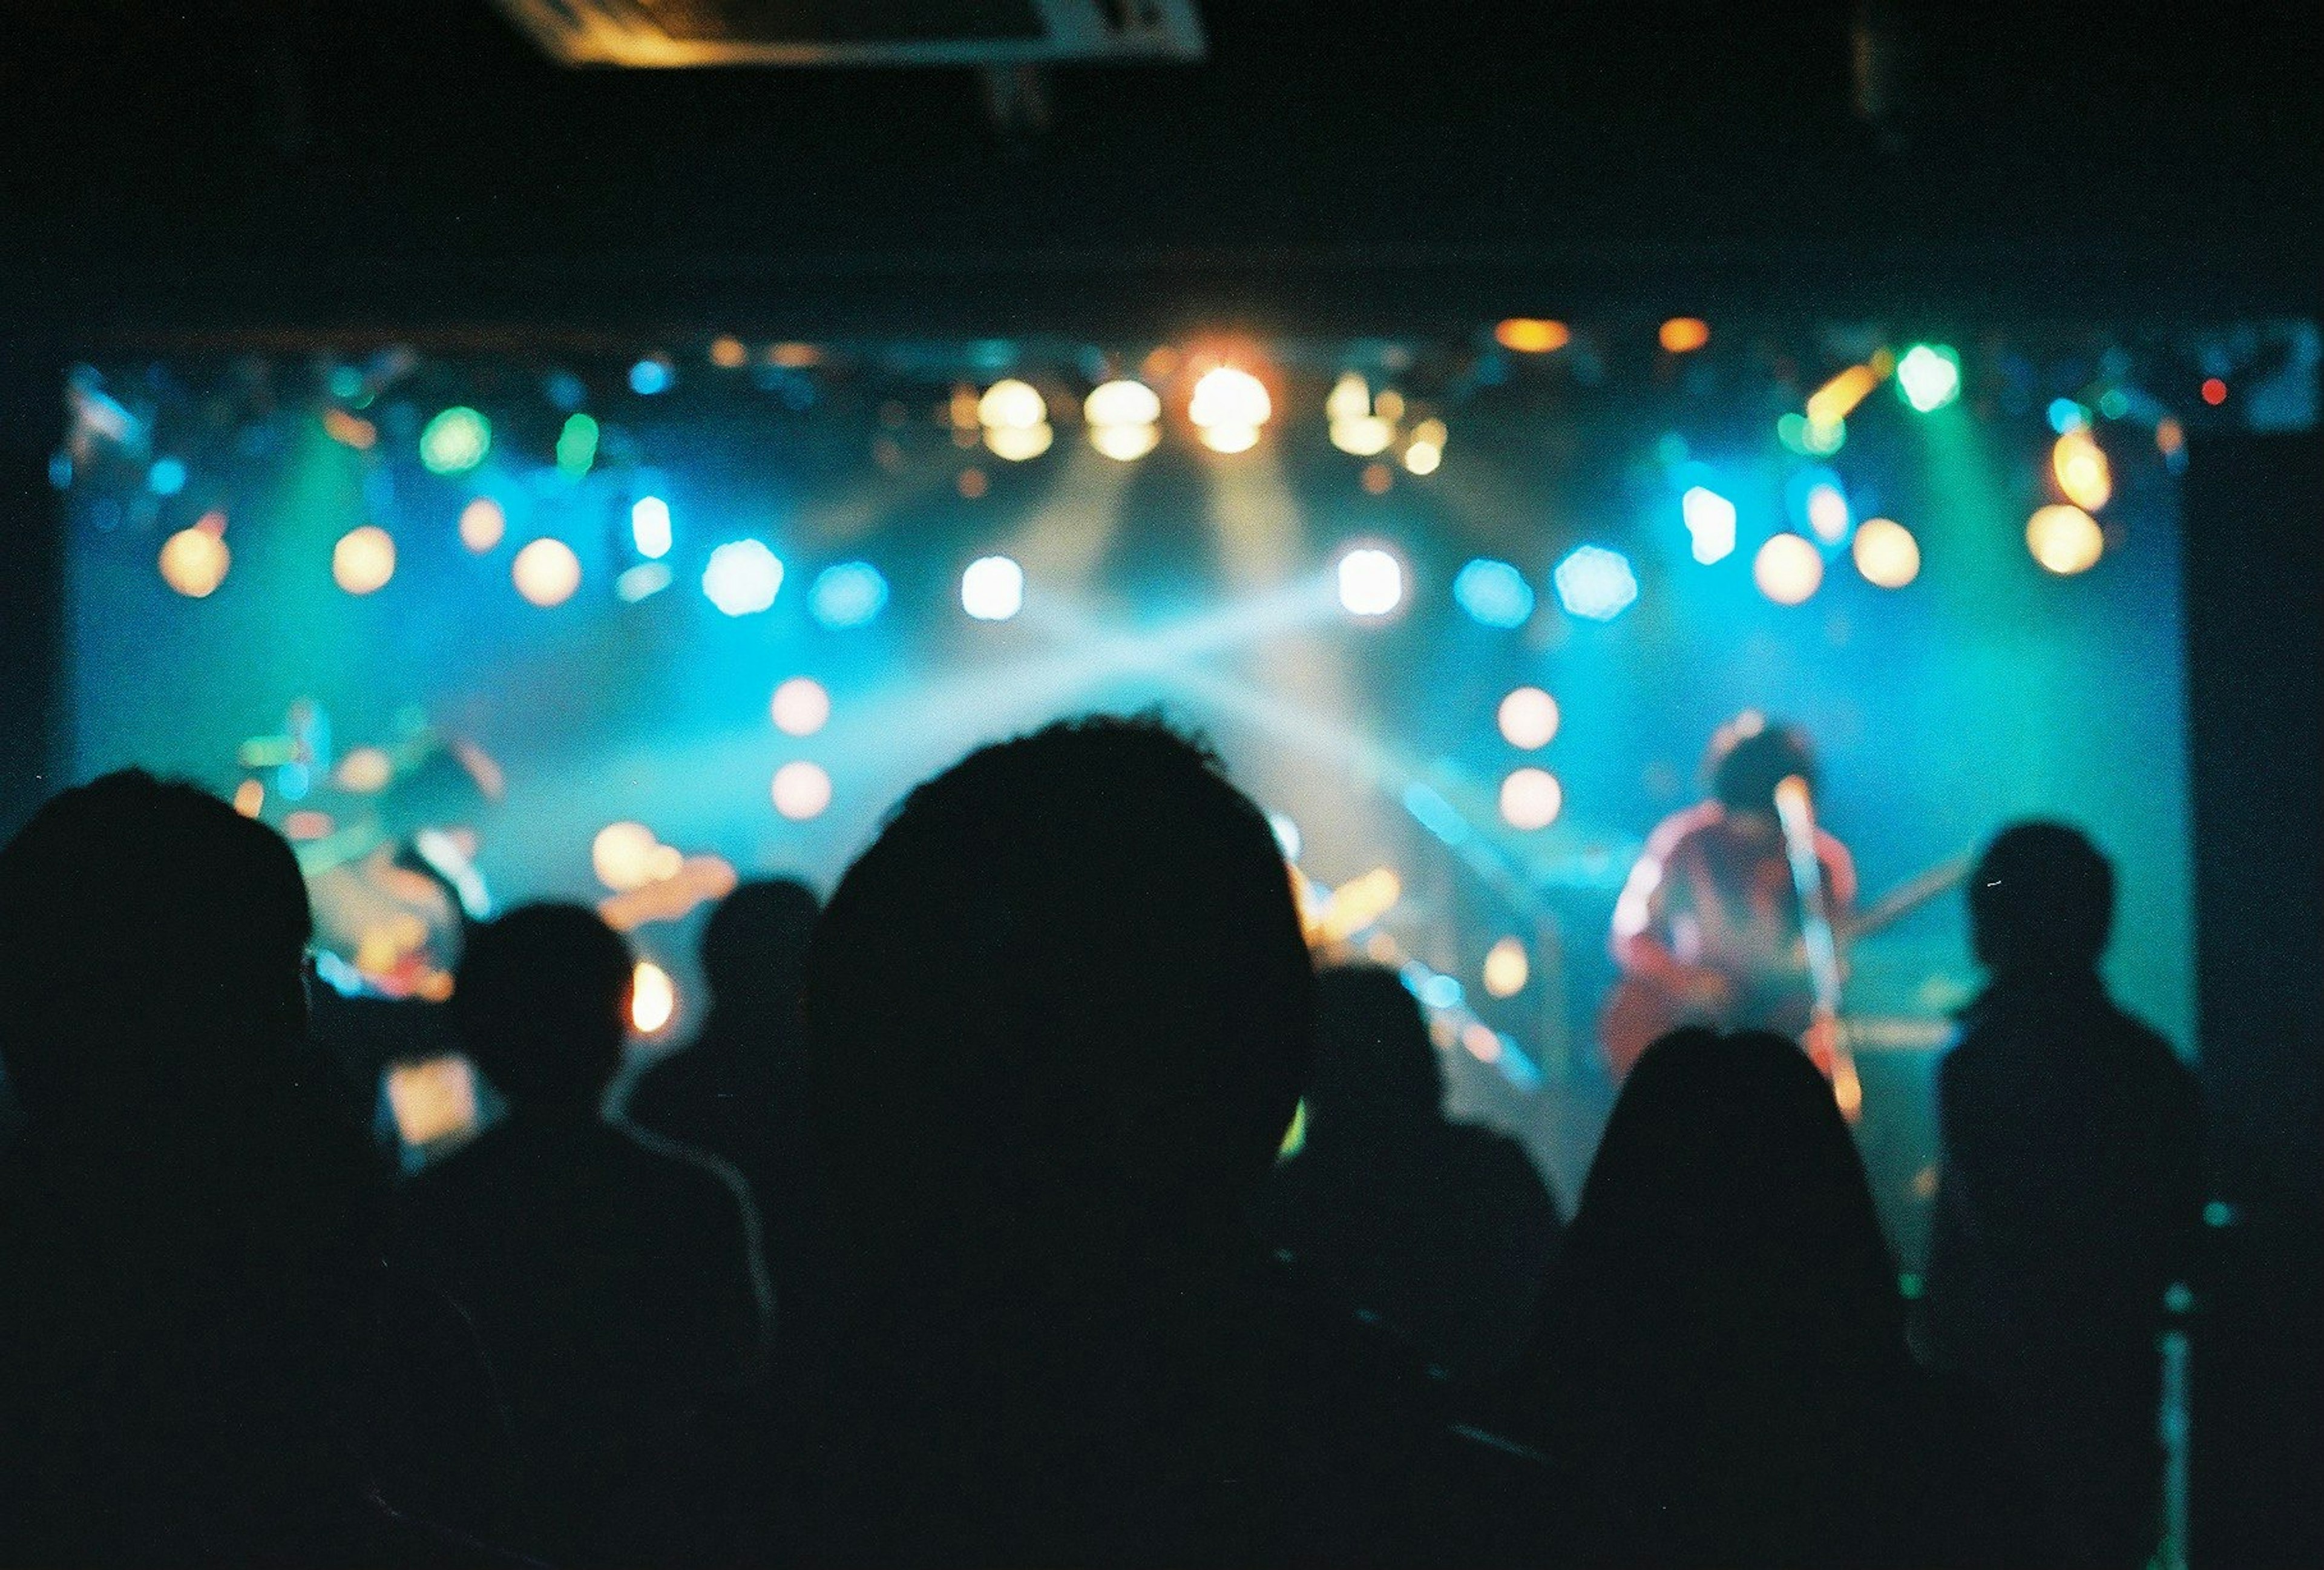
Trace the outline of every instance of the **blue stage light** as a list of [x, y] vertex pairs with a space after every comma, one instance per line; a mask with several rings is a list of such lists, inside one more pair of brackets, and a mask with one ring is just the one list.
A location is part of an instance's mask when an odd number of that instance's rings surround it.
[[890, 588], [882, 575], [867, 561], [847, 561], [828, 566], [816, 577], [808, 595], [809, 614], [820, 625], [835, 631], [865, 625], [876, 618], [887, 602]]
[[1416, 990], [1420, 1002], [1430, 1008], [1447, 1010], [1460, 1007], [1464, 1000], [1464, 990], [1460, 981], [1452, 975], [1439, 973], [1430, 975], [1421, 982]]
[[2075, 399], [2061, 397], [2052, 401], [2047, 409], [2048, 422], [2054, 432], [2061, 436], [2070, 432], [2088, 429], [2091, 422], [2089, 410]]
[[654, 395], [665, 392], [673, 384], [675, 377], [673, 369], [668, 362], [658, 357], [649, 357], [636, 362], [631, 368], [628, 380], [633, 392], [641, 395]]
[[180, 460], [171, 456], [154, 459], [148, 470], [147, 487], [155, 495], [172, 496], [182, 491], [188, 480], [188, 466]]
[[737, 617], [766, 611], [775, 600], [784, 575], [783, 564], [762, 541], [747, 539], [723, 544], [712, 551], [701, 580], [706, 596], [724, 614]]
[[1610, 621], [1636, 601], [1639, 588], [1629, 561], [1619, 553], [1594, 545], [1582, 545], [1567, 555], [1554, 570], [1553, 581], [1561, 604], [1570, 614], [1596, 621]]
[[1516, 567], [1500, 560], [1477, 559], [1465, 563], [1454, 578], [1453, 595], [1461, 608], [1480, 623], [1495, 628], [1519, 628], [1531, 617], [1535, 605], [1535, 593]]

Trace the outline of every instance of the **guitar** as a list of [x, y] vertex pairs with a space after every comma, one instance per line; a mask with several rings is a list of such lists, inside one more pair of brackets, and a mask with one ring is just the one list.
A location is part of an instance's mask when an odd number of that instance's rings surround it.
[[[1785, 964], [1753, 974], [1730, 973], [1733, 994], [1725, 1009], [1706, 1011], [1655, 978], [1635, 974], [1624, 975], [1610, 993], [1598, 1017], [1598, 1034], [1602, 1057], [1618, 1083], [1653, 1041], [1672, 1030], [1692, 1023], [1728, 1030], [1747, 1023], [1803, 1037], [1817, 1024], [1820, 1000], [1814, 982], [1815, 957], [1811, 949], [1804, 930]], [[1838, 958], [1849, 945], [1888, 928], [1966, 881], [1974, 859], [1966, 853], [1923, 871], [1860, 913], [1831, 920], [1819, 899], [1802, 900], [1803, 915], [1812, 910], [1829, 934], [1832, 959], [1829, 1035], [1838, 1034]], [[1806, 841], [1812, 888], [1820, 889], [1811, 822]]]

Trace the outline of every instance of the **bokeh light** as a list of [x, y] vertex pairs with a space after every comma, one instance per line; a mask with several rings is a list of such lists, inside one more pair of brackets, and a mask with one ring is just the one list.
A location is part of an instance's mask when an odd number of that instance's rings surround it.
[[877, 617], [887, 603], [890, 590], [886, 580], [877, 568], [865, 561], [846, 561], [826, 567], [818, 575], [808, 591], [808, 614], [821, 625], [833, 631], [863, 626]]
[[1800, 535], [1784, 531], [1773, 536], [1760, 547], [1753, 561], [1753, 579], [1766, 597], [1781, 605], [1797, 605], [1813, 596], [1822, 581], [1824, 568], [1822, 556], [1812, 542]]
[[565, 421], [556, 445], [555, 454], [558, 469], [569, 477], [577, 478], [586, 475], [594, 464], [601, 434], [597, 421], [586, 412], [575, 412]]
[[545, 537], [531, 541], [517, 552], [511, 564], [512, 580], [519, 594], [531, 605], [545, 608], [556, 606], [569, 599], [578, 587], [582, 578], [581, 564], [570, 547], [556, 538]]
[[771, 798], [777, 811], [788, 819], [802, 821], [816, 817], [827, 808], [834, 790], [828, 773], [819, 765], [805, 760], [786, 763], [777, 770], [771, 781]]
[[1045, 422], [1026, 426], [987, 425], [983, 430], [983, 443], [995, 456], [1010, 462], [1023, 462], [1038, 457], [1048, 450], [1054, 440], [1054, 429]]
[[174, 532], [164, 541], [158, 557], [159, 572], [168, 586], [181, 596], [192, 598], [206, 598], [221, 585], [231, 565], [231, 552], [220, 537], [196, 525]]
[[1481, 982], [1487, 994], [1497, 999], [1507, 999], [1522, 991], [1529, 979], [1529, 960], [1524, 943], [1515, 936], [1505, 936], [1498, 940], [1488, 952], [1481, 968]]
[[394, 772], [392, 759], [384, 749], [374, 744], [352, 748], [341, 757], [333, 774], [333, 781], [341, 790], [353, 794], [374, 794], [384, 789], [392, 780]]
[[1545, 828], [1556, 820], [1563, 808], [1563, 790], [1555, 776], [1542, 768], [1528, 766], [1511, 771], [1501, 782], [1499, 802], [1501, 817], [1511, 827], [1528, 832]]
[[504, 537], [506, 522], [503, 508], [489, 496], [478, 496], [470, 500], [463, 509], [458, 521], [458, 533], [464, 546], [472, 552], [481, 554], [493, 550]]
[[148, 469], [146, 484], [149, 490], [156, 495], [172, 496], [180, 493], [187, 484], [189, 474], [185, 462], [173, 457], [162, 457], [152, 461]]
[[999, 429], [1028, 430], [1047, 423], [1047, 411], [1045, 400], [1038, 389], [1024, 381], [1012, 378], [996, 382], [983, 392], [976, 406], [979, 421], [989, 432]]
[[1562, 718], [1559, 706], [1549, 693], [1538, 687], [1526, 686], [1515, 688], [1504, 697], [1498, 707], [1497, 723], [1500, 734], [1511, 746], [1526, 751], [1537, 750], [1548, 744], [1557, 733]]
[[1204, 447], [1215, 452], [1231, 455], [1246, 451], [1256, 446], [1260, 436], [1257, 425], [1231, 424], [1218, 424], [1201, 429], [1200, 439]]
[[[1271, 416], [1271, 399], [1263, 383], [1249, 373], [1230, 365], [1211, 369], [1197, 380], [1189, 402], [1190, 422], [1207, 431], [1215, 428], [1248, 429], [1255, 433]], [[1241, 450], [1238, 448], [1222, 448], [1216, 450]]]
[[658, 496], [648, 495], [636, 500], [631, 510], [632, 540], [638, 552], [646, 558], [657, 559], [668, 554], [673, 545], [673, 529], [670, 510], [666, 501]]
[[676, 994], [674, 984], [668, 973], [652, 962], [641, 960], [633, 967], [630, 1012], [632, 1028], [638, 1035], [651, 1036], [666, 1028], [676, 1012]]
[[1286, 861], [1295, 863], [1298, 860], [1304, 846], [1303, 836], [1296, 822], [1286, 813], [1277, 811], [1268, 814], [1269, 824], [1280, 853]]
[[2052, 448], [2052, 467], [2060, 490], [2066, 498], [2087, 512], [2095, 512], [2105, 506], [2112, 495], [2110, 466], [2105, 453], [2088, 429], [2074, 429], [2059, 437]]
[[636, 604], [668, 588], [674, 580], [674, 573], [665, 561], [646, 561], [631, 566], [616, 577], [614, 586], [615, 596], [627, 604]]
[[1804, 414], [1791, 412], [1778, 417], [1775, 431], [1779, 441], [1787, 450], [1806, 457], [1828, 457], [1839, 451], [1846, 439], [1846, 421], [1842, 420], [1821, 425], [1810, 420]]
[[2229, 394], [2228, 385], [2224, 379], [2215, 376], [2207, 378], [2200, 385], [2200, 394], [2205, 403], [2215, 407], [2224, 404]]
[[488, 454], [491, 439], [491, 425], [482, 414], [471, 408], [456, 405], [441, 411], [424, 426], [419, 440], [419, 455], [424, 467], [439, 476], [463, 473], [476, 467]]
[[738, 338], [729, 335], [715, 338], [708, 348], [708, 356], [712, 364], [724, 369], [735, 369], [747, 365], [750, 356], [748, 347]]
[[1700, 319], [1682, 317], [1666, 319], [1658, 330], [1658, 342], [1665, 351], [1675, 354], [1692, 352], [1707, 345], [1711, 335], [1708, 324]]
[[628, 380], [632, 392], [644, 396], [658, 395], [669, 390], [676, 383], [675, 367], [666, 356], [653, 356], [640, 360], [631, 366]]
[[1495, 328], [1494, 338], [1501, 346], [1513, 352], [1526, 354], [1545, 354], [1565, 346], [1571, 340], [1571, 331], [1565, 324], [1553, 319], [1512, 318], [1502, 320]]
[[753, 538], [724, 542], [711, 552], [703, 574], [702, 586], [706, 597], [724, 614], [734, 618], [765, 612], [775, 602], [784, 577], [784, 565], [766, 544]]
[[1682, 516], [1692, 540], [1692, 554], [1697, 562], [1707, 565], [1721, 560], [1735, 550], [1738, 515], [1734, 503], [1707, 487], [1700, 485], [1690, 487], [1682, 496]]
[[659, 880], [663, 859], [658, 854], [663, 848], [655, 834], [642, 823], [624, 820], [605, 826], [594, 836], [591, 847], [592, 869], [601, 883], [614, 892], [630, 892]]
[[960, 593], [964, 611], [973, 618], [984, 621], [1004, 621], [1014, 617], [1022, 607], [1025, 584], [1024, 573], [1019, 563], [1006, 556], [996, 555], [981, 558], [970, 563], [962, 575]]
[[1845, 494], [1835, 485], [1827, 483], [1812, 485], [1806, 494], [1804, 510], [1809, 528], [1817, 539], [1829, 545], [1837, 545], [1846, 539], [1852, 522], [1852, 513]]
[[2098, 562], [2104, 551], [2103, 532], [2094, 519], [2080, 507], [2067, 504], [2053, 504], [2038, 509], [2029, 520], [2026, 533], [2027, 548], [2038, 564], [2054, 575], [2070, 576], [2087, 570]]
[[1431, 476], [1443, 465], [1443, 448], [1439, 444], [1416, 437], [1407, 447], [1404, 457], [1404, 464], [1408, 472], [1420, 476]]
[[2090, 411], [2077, 400], [2061, 396], [2052, 401], [2046, 411], [2047, 420], [2054, 433], [2061, 436], [2072, 431], [2087, 429], [2090, 424]]
[[1533, 590], [1515, 565], [1489, 559], [1476, 559], [1465, 564], [1455, 577], [1452, 592], [1457, 604], [1471, 619], [1489, 627], [1507, 629], [1521, 626], [1530, 618], [1536, 600]]
[[1158, 425], [1152, 423], [1131, 423], [1128, 424], [1093, 424], [1088, 428], [1091, 446], [1103, 456], [1122, 462], [1133, 461], [1150, 453], [1158, 446], [1161, 433]]
[[1904, 526], [1887, 518], [1867, 519], [1858, 528], [1851, 545], [1853, 560], [1860, 574], [1869, 582], [1883, 588], [1898, 589], [1913, 582], [1921, 568], [1921, 552], [1915, 537]]
[[1152, 389], [1135, 380], [1119, 379], [1101, 383], [1091, 392], [1084, 402], [1084, 420], [1093, 427], [1151, 425], [1159, 420], [1162, 411], [1161, 400]]
[[1403, 602], [1405, 592], [1405, 569], [1400, 560], [1392, 553], [1379, 547], [1357, 547], [1343, 553], [1337, 563], [1335, 573], [1339, 600], [1349, 614], [1360, 618], [1378, 618], [1392, 614]]
[[1351, 456], [1370, 457], [1383, 452], [1393, 443], [1396, 428], [1388, 421], [1370, 412], [1333, 418], [1328, 427], [1329, 438], [1334, 447]]
[[1917, 412], [1929, 413], [1947, 406], [1958, 399], [1960, 384], [1960, 369], [1958, 355], [1950, 346], [1940, 344], [1915, 344], [1896, 363], [1895, 376], [1900, 397]]
[[828, 721], [833, 706], [826, 688], [812, 678], [802, 676], [787, 679], [775, 688], [770, 704], [770, 716], [777, 728], [792, 736], [806, 737], [819, 732]]
[[1618, 552], [1587, 543], [1569, 553], [1553, 571], [1553, 583], [1563, 607], [1572, 615], [1596, 621], [1611, 621], [1637, 599], [1638, 586], [1629, 561]]
[[245, 779], [237, 785], [231, 802], [236, 812], [242, 816], [253, 818], [259, 817], [263, 808], [265, 798], [264, 785], [257, 779]]
[[383, 528], [366, 523], [348, 531], [337, 541], [332, 555], [332, 574], [338, 586], [350, 595], [365, 596], [377, 591], [392, 580], [396, 566], [396, 550], [392, 537]]

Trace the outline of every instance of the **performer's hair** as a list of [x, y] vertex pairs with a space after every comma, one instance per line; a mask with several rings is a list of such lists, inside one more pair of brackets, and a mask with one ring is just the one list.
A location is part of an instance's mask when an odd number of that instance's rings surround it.
[[1812, 786], [1817, 780], [1813, 753], [1803, 731], [1789, 724], [1769, 721], [1757, 712], [1746, 710], [1716, 731], [1703, 761], [1703, 774], [1713, 797], [1731, 810], [1766, 812], [1772, 809], [1776, 785], [1786, 777], [1799, 774]]

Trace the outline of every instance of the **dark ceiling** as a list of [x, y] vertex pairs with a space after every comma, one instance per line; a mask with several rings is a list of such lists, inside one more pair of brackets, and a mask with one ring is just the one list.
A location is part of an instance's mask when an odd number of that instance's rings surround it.
[[[1794, 5], [1204, 1], [1208, 63], [1060, 70], [1046, 133], [1002, 134], [969, 71], [573, 72], [550, 66], [484, 1], [17, 0], [0, 49], [0, 321], [69, 336], [171, 328], [575, 329], [710, 320], [742, 330], [1093, 324], [1204, 311], [1371, 320], [1472, 310], [1713, 309], [2209, 317], [2313, 308], [2324, 101], [2313, 2], [2276, 5], [1946, 8], [1899, 0], [1803, 0]], [[1851, 60], [1868, 20], [1881, 106], [1868, 121]]]

